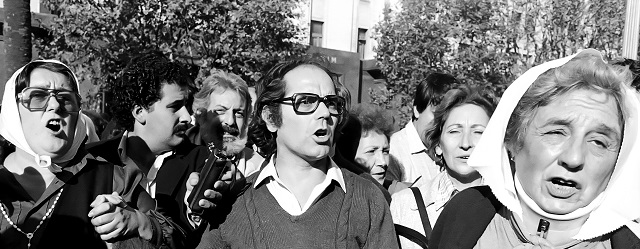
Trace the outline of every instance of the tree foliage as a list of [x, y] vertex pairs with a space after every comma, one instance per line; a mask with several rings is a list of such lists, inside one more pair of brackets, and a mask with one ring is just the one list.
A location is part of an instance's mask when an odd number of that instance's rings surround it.
[[494, 92], [495, 96], [499, 96], [513, 80], [527, 69], [542, 62], [570, 55], [583, 48], [596, 48], [611, 58], [621, 54], [621, 40], [624, 23], [625, 0], [580, 1], [545, 0], [402, 0], [400, 10], [396, 11], [386, 8], [383, 20], [377, 25], [377, 61], [387, 80], [386, 90], [373, 91], [373, 102], [400, 111], [402, 120], [407, 121], [411, 115], [411, 107], [416, 84], [425, 79], [428, 74], [435, 71], [451, 73], [464, 84], [479, 85]]
[[118, 73], [131, 57], [142, 51], [149, 50], [160, 50], [175, 60], [191, 65], [195, 76], [199, 70], [206, 74], [213, 68], [231, 72], [240, 75], [251, 85], [260, 77], [260, 72], [285, 57], [301, 55], [304, 51], [304, 47], [296, 42], [302, 32], [295, 22], [298, 15], [295, 11], [300, 0], [205, 0], [201, 1], [161, 0], [142, 1], [134, 0], [45, 0], [49, 8], [57, 15], [51, 28], [52, 39], [39, 41], [44, 57], [57, 58], [71, 65], [82, 81], [89, 82], [99, 86], [107, 86], [118, 78]]

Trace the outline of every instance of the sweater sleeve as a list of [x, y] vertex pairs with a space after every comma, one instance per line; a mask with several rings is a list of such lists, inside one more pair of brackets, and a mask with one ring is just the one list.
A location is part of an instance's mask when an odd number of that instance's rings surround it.
[[384, 197], [380, 191], [371, 191], [370, 200], [371, 205], [370, 210], [371, 210], [370, 219], [370, 228], [367, 237], [367, 242], [365, 248], [391, 248], [389, 249], [399, 248], [392, 218], [389, 207]]

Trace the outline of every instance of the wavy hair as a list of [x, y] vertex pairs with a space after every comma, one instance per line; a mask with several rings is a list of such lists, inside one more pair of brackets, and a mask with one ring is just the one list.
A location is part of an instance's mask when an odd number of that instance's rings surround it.
[[624, 128], [624, 121], [626, 116], [621, 83], [628, 85], [632, 79], [630, 71], [626, 68], [621, 66], [609, 65], [603, 61], [600, 55], [596, 53], [583, 52], [562, 66], [548, 70], [537, 78], [521, 98], [510, 117], [507, 127], [504, 141], [508, 149], [512, 152], [517, 152], [522, 148], [527, 129], [535, 116], [539, 108], [546, 106], [563, 96], [577, 90], [588, 90], [600, 93], [604, 93], [614, 98], [618, 111], [619, 124]]
[[[146, 109], [162, 98], [162, 88], [164, 84], [175, 84], [181, 87], [188, 87], [190, 97], [194, 93], [195, 86], [190, 76], [183, 66], [176, 62], [171, 61], [161, 53], [153, 51], [141, 54], [131, 60], [121, 73], [120, 78], [113, 83], [107, 90], [108, 94], [111, 98], [109, 102], [111, 113], [119, 126], [123, 127], [132, 132], [134, 125], [134, 118], [131, 112], [136, 104]], [[187, 108], [191, 105], [188, 103]]]
[[338, 120], [337, 130], [341, 127], [347, 115], [350, 104], [350, 94], [345, 86], [339, 80], [338, 75], [332, 72], [324, 65], [320, 62], [316, 60], [308, 58], [302, 58], [278, 63], [264, 74], [257, 83], [255, 87], [257, 97], [252, 118], [249, 127], [249, 136], [254, 143], [259, 149], [259, 153], [265, 157], [269, 156], [275, 152], [276, 146], [276, 133], [270, 132], [267, 128], [266, 123], [261, 114], [263, 110], [268, 111], [268, 118], [274, 125], [278, 126], [282, 125], [282, 120], [280, 104], [273, 102], [276, 100], [285, 97], [286, 87], [286, 83], [283, 79], [286, 74], [299, 66], [308, 65], [314, 66], [320, 68], [328, 74], [334, 83], [336, 95], [344, 97], [346, 101], [344, 112]]
[[436, 155], [436, 148], [440, 143], [440, 139], [444, 126], [444, 125], [453, 109], [466, 104], [470, 104], [475, 105], [483, 109], [489, 117], [491, 117], [496, 107], [496, 103], [488, 92], [476, 87], [471, 87], [463, 85], [455, 89], [452, 89], [447, 92], [439, 105], [435, 107], [434, 114], [434, 118], [431, 124], [427, 129], [425, 133], [425, 143], [428, 155], [442, 168], [446, 166], [446, 162]]

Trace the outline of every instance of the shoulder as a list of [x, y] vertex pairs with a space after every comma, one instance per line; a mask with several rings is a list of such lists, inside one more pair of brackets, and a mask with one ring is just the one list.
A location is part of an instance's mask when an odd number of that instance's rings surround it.
[[640, 248], [640, 240], [628, 227], [624, 226], [623, 227], [615, 231], [611, 234], [611, 245], [613, 249], [624, 248], [632, 248], [636, 249]]
[[343, 174], [345, 183], [347, 190], [347, 194], [349, 191], [353, 191], [353, 198], [365, 198], [368, 200], [383, 203], [386, 207], [388, 204], [387, 199], [388, 199], [382, 191], [387, 191], [382, 189], [374, 183], [375, 179], [367, 179], [363, 176], [361, 176], [347, 170], [341, 168], [340, 170]]
[[460, 248], [472, 248], [483, 233], [502, 205], [495, 197], [488, 186], [479, 186], [477, 187], [469, 188], [457, 194], [451, 199], [438, 218], [438, 222], [435, 225], [429, 245], [429, 248], [450, 248], [453, 244], [460, 245], [467, 245]]
[[[453, 214], [461, 213], [468, 214], [490, 213], [491, 218], [495, 214], [502, 205], [493, 194], [488, 186], [478, 186], [476, 187], [468, 188], [455, 195], [446, 206], [445, 211], [450, 210], [446, 213]], [[470, 209], [474, 210], [473, 212], [469, 212]]]
[[117, 136], [112, 138], [91, 143], [88, 143], [85, 147], [88, 153], [97, 160], [102, 160], [107, 161], [118, 164], [120, 163], [120, 157], [118, 153], [118, 148], [122, 138], [122, 136]]

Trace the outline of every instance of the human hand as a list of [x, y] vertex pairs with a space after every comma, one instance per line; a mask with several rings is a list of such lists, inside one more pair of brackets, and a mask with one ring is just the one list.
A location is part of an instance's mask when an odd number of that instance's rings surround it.
[[150, 240], [152, 236], [149, 219], [142, 213], [128, 206], [116, 191], [111, 194], [105, 194], [97, 196], [95, 200], [90, 205], [92, 208], [88, 214], [96, 232], [100, 235], [101, 239], [105, 241], [111, 241], [126, 236], [139, 236], [145, 239]]
[[[213, 189], [209, 189], [205, 190], [204, 195], [205, 199], [198, 200], [198, 205], [203, 208], [211, 210], [215, 209], [218, 204], [220, 203], [223, 198], [223, 195], [235, 195], [238, 191], [231, 191], [236, 189], [234, 187], [245, 184], [237, 184], [240, 182], [245, 182], [244, 177], [241, 172], [237, 171], [236, 167], [231, 163], [230, 169], [223, 173], [219, 180], [214, 183]], [[186, 196], [189, 196], [191, 192], [197, 185], [200, 179], [198, 172], [192, 172], [189, 176], [186, 187], [187, 191]]]
[[218, 116], [219, 116], [216, 112], [208, 110], [204, 108], [200, 108], [195, 111], [195, 118], [197, 123], [199, 127], [199, 132], [203, 141], [208, 144], [213, 143], [216, 148], [222, 148], [222, 144], [224, 131], [222, 127], [222, 123]]

